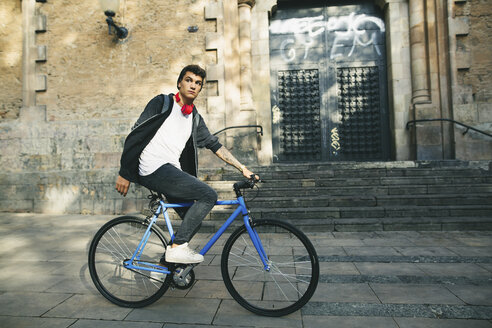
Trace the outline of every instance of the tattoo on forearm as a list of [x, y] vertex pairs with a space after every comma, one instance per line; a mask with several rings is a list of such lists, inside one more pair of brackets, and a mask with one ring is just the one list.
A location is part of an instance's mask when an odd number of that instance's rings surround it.
[[235, 167], [240, 170], [241, 170], [242, 164], [228, 151], [225, 147], [221, 147], [215, 154], [221, 159], [227, 163]]

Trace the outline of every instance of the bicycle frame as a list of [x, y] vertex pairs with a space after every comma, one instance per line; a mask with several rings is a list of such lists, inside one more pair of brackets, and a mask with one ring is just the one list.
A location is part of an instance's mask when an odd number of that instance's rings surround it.
[[[125, 268], [135, 270], [139, 270], [169, 274], [171, 273], [168, 268], [152, 263], [141, 261], [140, 258], [144, 250], [151, 233], [151, 228], [157, 220], [158, 216], [162, 213], [164, 217], [168, 231], [171, 237], [171, 241], [174, 240], [175, 234], [167, 210], [168, 208], [189, 207], [194, 203], [166, 203], [162, 200], [159, 200], [159, 206], [152, 217], [148, 226], [140, 242], [132, 256], [129, 260], [124, 261]], [[249, 214], [243, 196], [238, 196], [236, 200], [227, 200], [217, 201], [215, 205], [239, 205], [236, 209], [203, 248], [200, 252], [201, 255], [205, 255], [238, 216], [242, 213], [244, 224], [253, 243], [257, 251], [266, 271], [270, 271], [268, 256], [265, 251], [258, 235], [255, 230], [251, 227]]]

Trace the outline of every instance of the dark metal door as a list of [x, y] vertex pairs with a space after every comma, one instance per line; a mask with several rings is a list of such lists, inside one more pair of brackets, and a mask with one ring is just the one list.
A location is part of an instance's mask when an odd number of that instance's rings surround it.
[[309, 7], [279, 3], [279, 8], [270, 21], [270, 50], [271, 70], [272, 122], [274, 161], [298, 162], [303, 161], [372, 160], [389, 160], [389, 143], [385, 46], [385, 26], [381, 12], [376, 6], [361, 2], [353, 5]]

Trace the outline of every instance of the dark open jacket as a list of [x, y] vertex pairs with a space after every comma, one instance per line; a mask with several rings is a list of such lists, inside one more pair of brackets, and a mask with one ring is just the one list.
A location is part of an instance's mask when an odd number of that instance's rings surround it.
[[[174, 103], [173, 98], [174, 94], [165, 95], [161, 94], [153, 98], [147, 105], [134, 126], [131, 132], [126, 138], [123, 151], [120, 162], [120, 168], [119, 175], [132, 182], [139, 183], [139, 161], [140, 155], [143, 150], [155, 135], [157, 131], [163, 123], [169, 116]], [[180, 162], [182, 170], [192, 175], [197, 176], [198, 163], [197, 146], [201, 148], [205, 147], [215, 152], [222, 147], [217, 137], [210, 133], [202, 117], [194, 106], [193, 111], [192, 133], [190, 138], [187, 142], [180, 158]], [[167, 101], [164, 97], [168, 97]]]

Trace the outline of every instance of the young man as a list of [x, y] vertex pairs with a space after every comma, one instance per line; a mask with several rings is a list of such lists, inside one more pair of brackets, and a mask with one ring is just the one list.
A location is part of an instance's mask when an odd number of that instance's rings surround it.
[[178, 214], [184, 219], [177, 232], [173, 244], [167, 247], [165, 254], [166, 263], [201, 263], [204, 257], [189, 248], [188, 243], [199, 228], [204, 218], [213, 207], [217, 199], [217, 193], [208, 185], [197, 179], [197, 147], [205, 147], [211, 150], [222, 160], [240, 170], [245, 177], [249, 178], [254, 174], [243, 165], [221, 144], [216, 136], [211, 135], [203, 119], [192, 104], [202, 89], [206, 74], [204, 70], [196, 65], [190, 65], [183, 68], [177, 80], [178, 94], [158, 95], [149, 102], [125, 142], [119, 174], [116, 183], [116, 190], [125, 197], [131, 182], [136, 182], [154, 191], [164, 194], [170, 202], [195, 202], [190, 208], [177, 209]]

